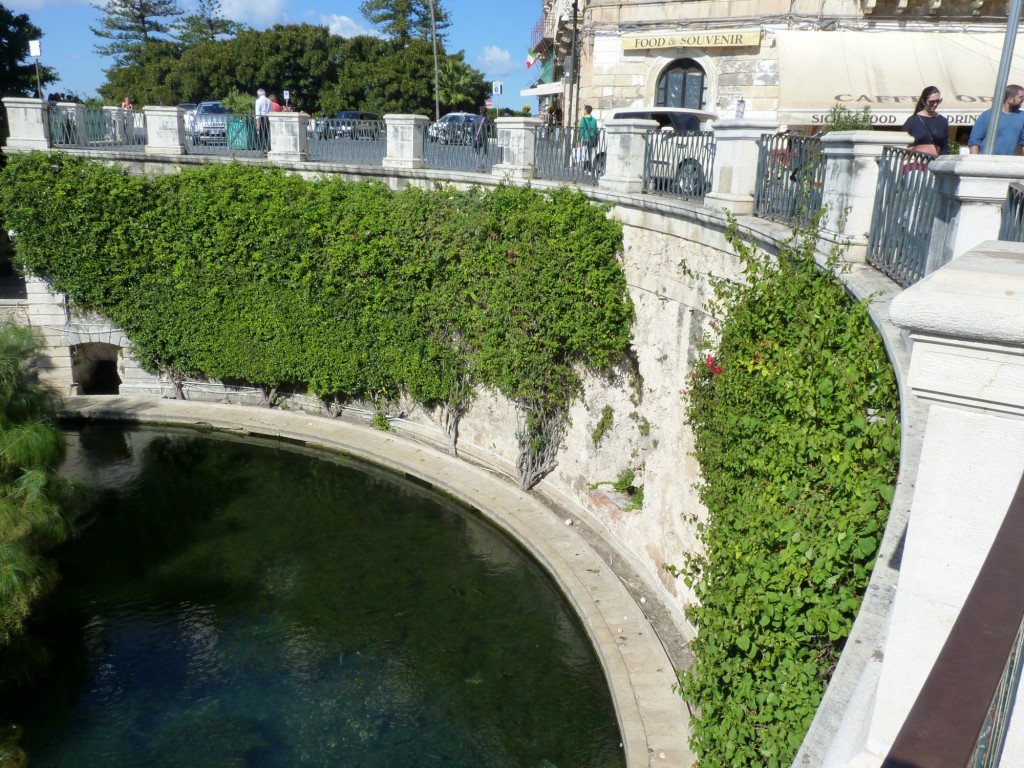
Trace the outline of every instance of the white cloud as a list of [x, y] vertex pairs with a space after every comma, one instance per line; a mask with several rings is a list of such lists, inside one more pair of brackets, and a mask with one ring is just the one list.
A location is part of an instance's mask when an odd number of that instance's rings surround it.
[[15, 13], [20, 13], [28, 11], [37, 10], [47, 6], [51, 7], [65, 5], [84, 5], [89, 4], [91, 0], [14, 0], [4, 3], [7, 9]]
[[320, 15], [320, 23], [328, 27], [331, 33], [337, 35], [348, 38], [360, 35], [368, 35], [380, 37], [380, 33], [372, 27], [362, 25], [348, 16], [333, 14], [331, 15]]
[[474, 60], [474, 65], [483, 70], [485, 74], [493, 76], [510, 74], [516, 68], [509, 52], [497, 46], [490, 45], [484, 47], [481, 52], [477, 54]]
[[286, 20], [286, 12], [287, 0], [260, 0], [256, 2], [249, 0], [221, 0], [222, 12], [226, 18], [251, 25], [257, 28], [262, 28]]

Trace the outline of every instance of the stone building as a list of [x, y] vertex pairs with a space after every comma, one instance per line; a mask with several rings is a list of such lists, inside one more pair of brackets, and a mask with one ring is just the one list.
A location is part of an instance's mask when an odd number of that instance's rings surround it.
[[[530, 47], [542, 56], [541, 82], [523, 93], [560, 101], [568, 125], [582, 112], [582, 104], [592, 104], [599, 120], [611, 107], [669, 106], [705, 109], [725, 118], [741, 116], [774, 120], [795, 129], [813, 130], [836, 103], [858, 111], [866, 106], [876, 127], [897, 129], [910, 114], [923, 87], [939, 86], [944, 100], [940, 110], [953, 126], [973, 124], [976, 114], [991, 104], [1005, 35], [1007, 4], [982, 0], [643, 0], [546, 0]], [[1011, 68], [1009, 82], [1024, 83], [1024, 63]], [[577, 58], [570, 56], [575, 29]], [[1024, 51], [1024, 34], [1015, 47]]]

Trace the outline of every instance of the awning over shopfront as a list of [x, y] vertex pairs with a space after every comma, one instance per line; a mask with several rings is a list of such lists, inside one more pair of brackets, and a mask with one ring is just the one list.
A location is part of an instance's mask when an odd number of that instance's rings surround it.
[[561, 81], [557, 81], [552, 83], [540, 83], [528, 89], [521, 90], [520, 95], [524, 97], [536, 97], [554, 95], [560, 95], [564, 92], [565, 84]]
[[[775, 31], [779, 65], [779, 122], [794, 125], [820, 125], [836, 102], [856, 111], [868, 106], [875, 125], [899, 127], [912, 113], [921, 89], [932, 84], [940, 89], [943, 99], [939, 112], [947, 117], [951, 125], [972, 125], [978, 113], [990, 108], [1004, 36], [997, 34], [879, 31]], [[1009, 83], [1024, 84], [1024, 68], [1018, 55], [1010, 71]], [[1015, 52], [1024, 52], [1024, 35], [1018, 36]]]

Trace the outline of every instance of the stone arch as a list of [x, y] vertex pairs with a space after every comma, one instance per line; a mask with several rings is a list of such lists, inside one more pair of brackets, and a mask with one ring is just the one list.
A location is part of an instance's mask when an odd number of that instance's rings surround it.
[[691, 61], [702, 69], [704, 73], [704, 97], [702, 109], [711, 109], [711, 105], [715, 105], [718, 85], [717, 73], [713, 64], [713, 59], [700, 49], [681, 48], [675, 50], [674, 55], [662, 55], [655, 58], [649, 64], [643, 88], [643, 104], [652, 106], [657, 104], [658, 84], [664, 74], [677, 63], [686, 60]]
[[124, 363], [122, 347], [105, 342], [84, 342], [70, 346], [72, 361], [72, 373], [73, 381], [80, 394], [119, 394], [121, 385], [124, 380]]

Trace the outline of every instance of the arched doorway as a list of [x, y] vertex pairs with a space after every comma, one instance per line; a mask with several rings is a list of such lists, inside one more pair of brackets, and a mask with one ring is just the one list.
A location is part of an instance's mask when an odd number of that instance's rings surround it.
[[656, 106], [701, 109], [706, 107], [706, 93], [707, 85], [705, 70], [692, 59], [682, 59], [674, 62], [662, 72], [658, 80], [656, 94]]

